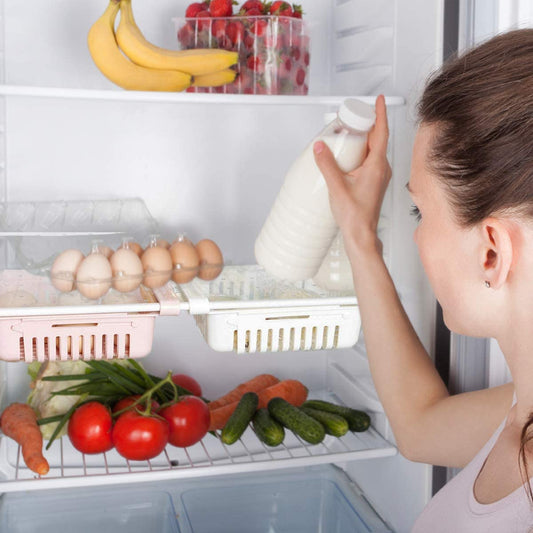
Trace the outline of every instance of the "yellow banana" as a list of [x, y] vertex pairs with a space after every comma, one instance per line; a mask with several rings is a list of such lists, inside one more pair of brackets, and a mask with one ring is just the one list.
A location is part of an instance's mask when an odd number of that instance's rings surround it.
[[110, 0], [105, 12], [91, 27], [88, 34], [88, 47], [94, 62], [99, 69], [109, 80], [125, 89], [144, 91], [182, 91], [191, 85], [192, 80], [189, 74], [175, 70], [162, 70], [147, 68], [134, 64], [122, 54], [117, 44], [114, 32], [114, 26], [120, 5], [120, 0]]
[[231, 83], [235, 80], [236, 76], [236, 71], [229, 69], [225, 69], [218, 72], [211, 73], [197, 76], [194, 77], [193, 86], [196, 87], [216, 87]]
[[189, 73], [194, 76], [206, 74], [222, 70], [236, 64], [238, 60], [238, 53], [225, 50], [213, 49], [171, 50], [156, 46], [145, 39], [135, 21], [132, 9], [131, 0], [120, 0], [121, 14], [120, 21], [116, 34], [117, 41], [121, 49], [134, 63], [147, 67], [159, 69], [174, 69]]

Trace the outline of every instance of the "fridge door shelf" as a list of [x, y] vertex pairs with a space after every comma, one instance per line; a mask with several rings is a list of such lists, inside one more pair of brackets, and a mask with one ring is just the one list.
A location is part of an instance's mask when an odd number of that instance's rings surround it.
[[[0, 492], [6, 492], [67, 487], [106, 485], [182, 478], [190, 478], [237, 473], [265, 471], [320, 464], [326, 464], [391, 456], [397, 453], [396, 448], [388, 442], [372, 427], [364, 433], [349, 433], [340, 438], [329, 436], [319, 445], [310, 445], [287, 430], [284, 442], [278, 447], [270, 448], [263, 444], [249, 427], [238, 442], [230, 446], [223, 444], [219, 437], [208, 434], [199, 443], [187, 448], [168, 446], [160, 456], [145, 462], [129, 461], [121, 457], [114, 449], [104, 454], [84, 455], [74, 450], [67, 436], [55, 441], [45, 455], [50, 465], [50, 472], [45, 476], [41, 477], [26, 468], [18, 445], [11, 439], [4, 437], [0, 443]], [[311, 398], [322, 398], [339, 403], [338, 399], [327, 392], [310, 393]]]

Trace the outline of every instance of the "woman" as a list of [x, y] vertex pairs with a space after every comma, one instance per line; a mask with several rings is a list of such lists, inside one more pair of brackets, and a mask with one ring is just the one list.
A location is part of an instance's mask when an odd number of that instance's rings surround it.
[[433, 498], [415, 524], [414, 532], [523, 532], [533, 528], [533, 498], [528, 480], [533, 474], [533, 468], [526, 468], [533, 456], [533, 392], [533, 29], [512, 31], [496, 37], [446, 65], [428, 84], [420, 103], [420, 122], [414, 145], [409, 190], [419, 222], [414, 236], [426, 274], [442, 307], [445, 322], [450, 330], [464, 335], [496, 338], [504, 353], [514, 381], [503, 386], [450, 396], [403, 310], [383, 260], [376, 230], [382, 200], [392, 172], [386, 158], [388, 131], [384, 99], [381, 95], [376, 102], [377, 122], [369, 138], [369, 153], [363, 165], [346, 176], [339, 169], [325, 143], [315, 143], [315, 158], [329, 186], [331, 208], [344, 236], [346, 250], [351, 262], [371, 371], [378, 393], [391, 424], [401, 454], [414, 461], [464, 469]]

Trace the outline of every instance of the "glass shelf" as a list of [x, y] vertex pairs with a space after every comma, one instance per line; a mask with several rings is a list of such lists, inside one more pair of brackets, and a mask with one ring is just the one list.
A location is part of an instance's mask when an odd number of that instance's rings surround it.
[[[337, 106], [347, 97], [356, 97], [368, 103], [373, 103], [376, 96], [336, 95], [307, 95], [303, 96], [271, 95], [210, 94], [181, 92], [177, 93], [87, 89], [10, 85], [0, 85], [0, 96], [91, 100], [137, 102], [189, 104], [198, 104], [257, 105], [335, 106]], [[401, 106], [405, 104], [405, 98], [398, 96], [386, 96], [386, 102], [388, 106]]]

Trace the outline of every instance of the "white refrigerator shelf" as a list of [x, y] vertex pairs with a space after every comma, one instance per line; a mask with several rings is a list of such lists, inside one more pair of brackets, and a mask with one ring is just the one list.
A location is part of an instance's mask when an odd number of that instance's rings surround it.
[[[55, 488], [106, 485], [154, 481], [168, 479], [189, 478], [236, 473], [262, 471], [320, 464], [326, 464], [391, 456], [397, 453], [396, 448], [388, 442], [371, 426], [368, 431], [361, 433], [349, 433], [340, 438], [327, 436], [323, 442], [317, 445], [308, 444], [288, 430], [283, 444], [272, 449], [263, 444], [249, 427], [238, 442], [230, 446], [223, 444], [218, 436], [207, 434], [199, 443], [187, 448], [167, 446], [163, 453], [152, 460], [141, 462], [125, 460], [114, 449], [104, 454], [85, 455], [74, 450], [67, 436], [55, 441], [49, 450], [44, 452], [50, 466], [50, 472], [45, 476], [38, 476], [25, 466], [19, 447], [12, 439], [2, 437], [0, 444], [0, 493]], [[309, 396], [339, 401], [330, 395], [318, 392]]]

